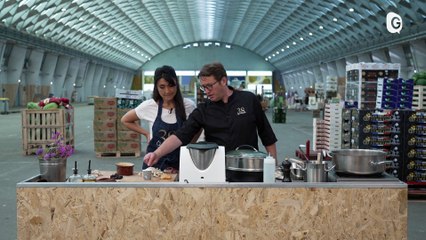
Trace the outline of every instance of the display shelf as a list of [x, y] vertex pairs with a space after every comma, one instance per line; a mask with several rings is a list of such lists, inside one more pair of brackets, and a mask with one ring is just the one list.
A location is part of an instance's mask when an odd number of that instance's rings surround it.
[[399, 74], [400, 70], [400, 64], [384, 63], [357, 63], [355, 64], [350, 64], [346, 66], [346, 72], [347, 78], [345, 90], [345, 101], [352, 103], [357, 106], [358, 109], [376, 109], [376, 101], [378, 86], [377, 88], [378, 79], [386, 77], [393, 78], [397, 78]]
[[413, 94], [412, 109], [415, 110], [421, 110], [426, 109], [426, 86], [422, 86], [416, 85], [413, 90]]

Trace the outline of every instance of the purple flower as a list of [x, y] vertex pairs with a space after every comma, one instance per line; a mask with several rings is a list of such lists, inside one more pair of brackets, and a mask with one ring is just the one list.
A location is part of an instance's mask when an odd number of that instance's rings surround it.
[[37, 149], [36, 154], [37, 155], [39, 159], [43, 159], [47, 161], [51, 160], [52, 159], [63, 158], [67, 158], [71, 156], [74, 152], [74, 148], [70, 145], [66, 145], [62, 136], [59, 132], [55, 132], [52, 136], [51, 139], [55, 141], [54, 142], [50, 144], [45, 148], [41, 148]]

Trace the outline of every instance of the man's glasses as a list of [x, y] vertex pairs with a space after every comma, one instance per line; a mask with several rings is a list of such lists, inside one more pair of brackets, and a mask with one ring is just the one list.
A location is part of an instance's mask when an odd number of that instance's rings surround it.
[[208, 91], [212, 90], [213, 86], [220, 81], [217, 81], [211, 84], [207, 84], [203, 85], [200, 86], [200, 90], [204, 92], [207, 90], [210, 90]]

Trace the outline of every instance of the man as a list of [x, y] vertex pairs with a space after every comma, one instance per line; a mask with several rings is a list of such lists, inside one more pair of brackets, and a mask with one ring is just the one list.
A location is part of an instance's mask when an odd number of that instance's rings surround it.
[[153, 152], [146, 154], [143, 161], [149, 166], [156, 164], [159, 159], [166, 154], [181, 146], [190, 143], [194, 136], [204, 128], [205, 140], [209, 142], [213, 142], [225, 147], [225, 152], [230, 151], [242, 145], [249, 145], [258, 149], [258, 135], [267, 152], [277, 159], [276, 142], [276, 137], [261, 106], [261, 104], [253, 93], [245, 91], [236, 91], [231, 87], [228, 86], [228, 80], [225, 68], [221, 63], [211, 63], [203, 66], [198, 76], [201, 85], [200, 89], [205, 92], [209, 100], [204, 103], [199, 104], [197, 108], [193, 111], [184, 124], [177, 132], [166, 139], [160, 147]]

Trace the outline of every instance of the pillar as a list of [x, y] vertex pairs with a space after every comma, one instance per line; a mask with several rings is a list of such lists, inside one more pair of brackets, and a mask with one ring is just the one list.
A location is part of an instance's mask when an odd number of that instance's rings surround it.
[[85, 73], [85, 77], [83, 81], [83, 93], [84, 91], [83, 101], [86, 101], [88, 96], [96, 96], [91, 93], [93, 84], [94, 78], [94, 76], [96, 68], [96, 64], [92, 62], [89, 62], [87, 68], [87, 72]]
[[51, 85], [53, 82], [53, 77], [56, 66], [58, 59], [58, 55], [53, 53], [45, 53], [45, 58], [43, 63], [41, 67], [40, 80], [41, 80], [40, 84], [41, 88], [41, 97], [42, 99], [47, 98], [53, 89], [51, 89]]
[[84, 59], [81, 59], [79, 63], [79, 67], [77, 72], [77, 76], [75, 81], [75, 85], [74, 90], [75, 88], [76, 94], [75, 101], [78, 102], [82, 102], [86, 101], [86, 97], [84, 89], [84, 86], [85, 76], [88, 69], [88, 61]]
[[41, 100], [40, 77], [40, 70], [44, 54], [44, 52], [40, 50], [34, 49], [32, 49], [29, 55], [28, 61], [28, 65], [26, 73], [26, 97], [27, 101], [30, 101], [37, 102]]
[[17, 81], [21, 79], [22, 70], [24, 65], [26, 52], [27, 51], [26, 47], [21, 46], [17, 45], [13, 45], [13, 47], [8, 60], [4, 59], [8, 62], [7, 67], [6, 82], [4, 85], [5, 93], [4, 91], [4, 96], [9, 99], [9, 106], [14, 107], [12, 106], [17, 106], [21, 105], [20, 99], [22, 99], [20, 88], [20, 83]]
[[64, 91], [62, 95], [64, 97], [70, 99], [70, 102], [75, 100], [76, 94], [74, 85], [76, 82], [77, 77], [80, 65], [80, 58], [71, 58], [69, 62], [69, 64], [67, 72], [64, 83]]
[[52, 86], [54, 95], [57, 97], [63, 97], [64, 91], [64, 84], [69, 65], [70, 61], [70, 57], [62, 55], [58, 57], [58, 59], [54, 73], [53, 78], [53, 84]]

